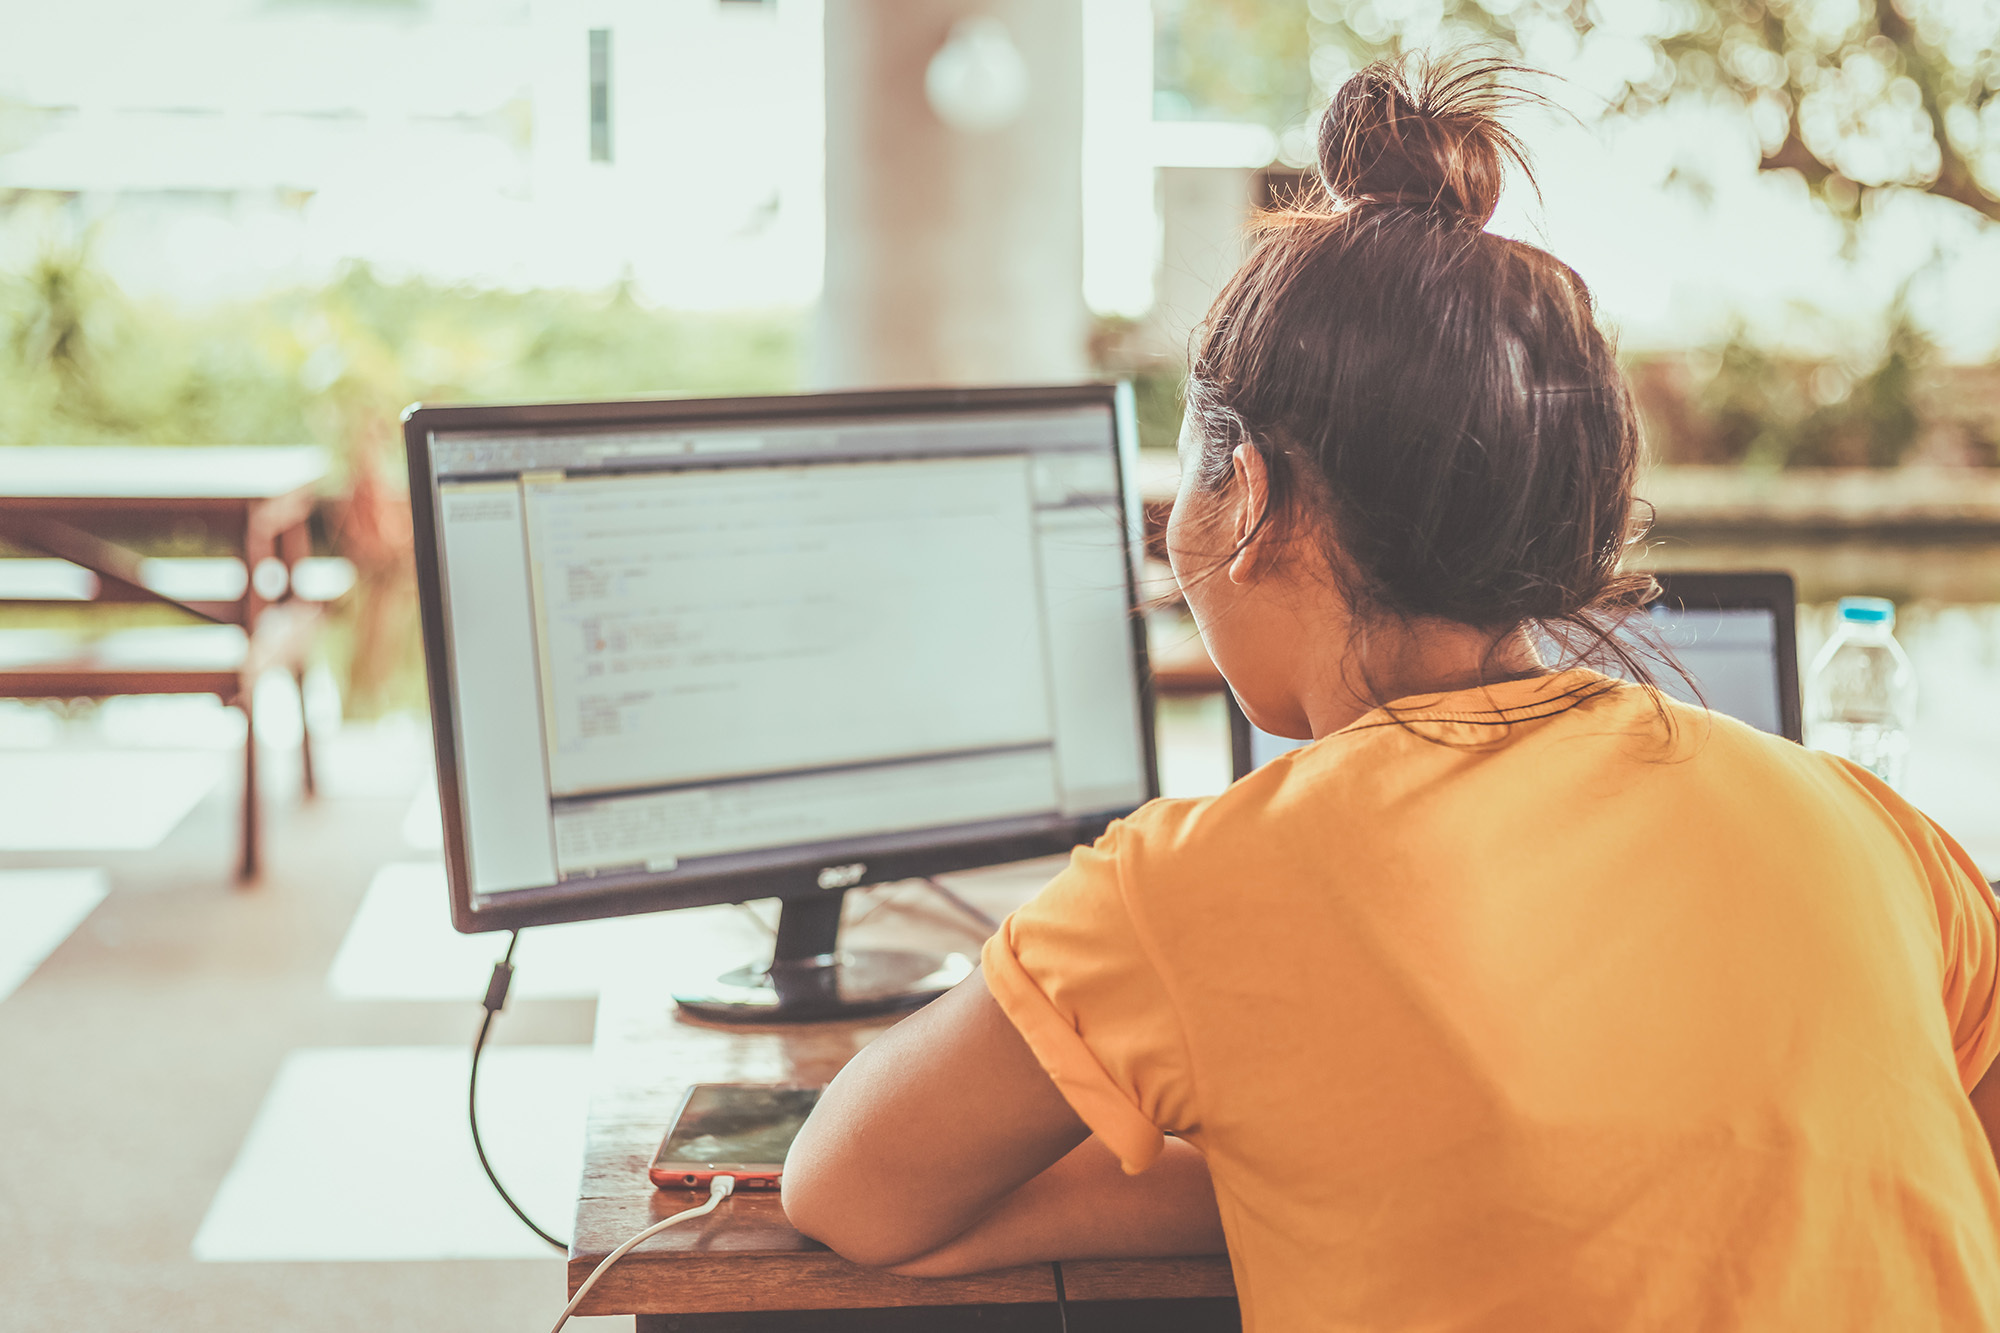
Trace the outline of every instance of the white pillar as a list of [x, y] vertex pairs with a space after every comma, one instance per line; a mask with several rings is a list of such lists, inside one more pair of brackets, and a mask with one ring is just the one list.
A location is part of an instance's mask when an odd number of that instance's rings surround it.
[[[834, 0], [826, 6], [826, 265], [815, 378], [826, 387], [1074, 381], [1087, 375], [1087, 322], [1083, 300], [1081, 199], [1082, 23], [1077, 0]], [[998, 19], [1019, 56], [1028, 82], [1016, 114], [996, 128], [949, 128], [926, 93], [926, 70], [959, 23], [982, 18]]]

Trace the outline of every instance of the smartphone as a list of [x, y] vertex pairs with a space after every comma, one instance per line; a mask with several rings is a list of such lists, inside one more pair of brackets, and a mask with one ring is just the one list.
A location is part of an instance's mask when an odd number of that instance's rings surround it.
[[786, 1153], [822, 1091], [817, 1087], [740, 1084], [697, 1084], [687, 1091], [648, 1171], [653, 1184], [660, 1189], [702, 1188], [720, 1174], [734, 1177], [740, 1190], [777, 1190]]

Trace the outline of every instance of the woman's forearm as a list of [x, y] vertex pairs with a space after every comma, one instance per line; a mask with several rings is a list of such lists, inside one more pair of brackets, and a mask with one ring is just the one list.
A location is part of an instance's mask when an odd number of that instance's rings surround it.
[[1013, 1192], [964, 1233], [934, 1251], [891, 1270], [909, 1276], [952, 1276], [1040, 1261], [1089, 1258], [1138, 1258], [1221, 1253], [1225, 1249], [1221, 1224], [1205, 1161], [1189, 1144], [1170, 1138], [1157, 1162], [1138, 1176], [1127, 1176], [1112, 1153], [1093, 1136], [1040, 1175]]

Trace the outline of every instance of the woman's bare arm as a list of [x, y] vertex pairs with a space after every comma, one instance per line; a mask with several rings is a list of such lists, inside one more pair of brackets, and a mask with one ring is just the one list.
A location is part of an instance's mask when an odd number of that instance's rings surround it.
[[793, 1226], [857, 1263], [886, 1267], [923, 1256], [964, 1232], [1002, 1199], [1067, 1155], [1089, 1133], [1042, 1070], [977, 974], [881, 1036], [857, 1055], [830, 1084], [790, 1150], [783, 1177], [783, 1203]]
[[934, 1274], [967, 1272], [1039, 1258], [1217, 1252], [1221, 1247], [1212, 1193], [1197, 1153], [1176, 1141], [1153, 1170], [1129, 1179], [1101, 1145], [1085, 1143], [1087, 1132], [976, 973], [945, 997], [900, 1023], [863, 1050], [830, 1085], [791, 1149], [785, 1168], [782, 1199], [792, 1224], [857, 1263]]
[[1171, 1138], [1155, 1163], [1139, 1176], [1128, 1176], [1108, 1148], [1091, 1137], [1048, 1170], [1010, 1194], [966, 1232], [928, 1254], [893, 1268], [902, 1275], [928, 1277], [953, 1276], [1034, 1262], [1088, 1258], [1139, 1258], [1223, 1253], [1226, 1246], [1206, 1162], [1190, 1144]]

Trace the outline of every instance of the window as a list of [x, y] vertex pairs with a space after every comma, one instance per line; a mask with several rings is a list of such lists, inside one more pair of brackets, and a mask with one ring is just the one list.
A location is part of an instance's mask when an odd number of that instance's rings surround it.
[[589, 33], [589, 94], [590, 160], [594, 162], [612, 162], [610, 102], [611, 29], [591, 29]]

